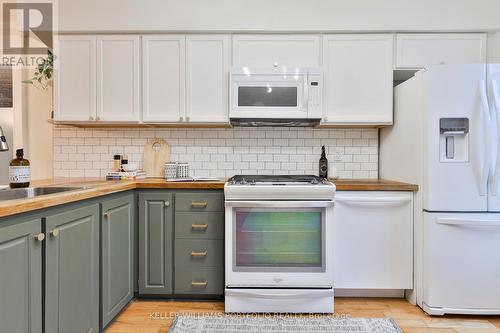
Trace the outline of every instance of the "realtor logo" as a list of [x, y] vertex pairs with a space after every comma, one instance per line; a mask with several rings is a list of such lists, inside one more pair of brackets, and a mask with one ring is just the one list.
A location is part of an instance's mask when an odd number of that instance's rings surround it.
[[40, 2], [24, 2], [20, 1], [14, 2], [3, 2], [2, 5], [2, 39], [3, 55], [41, 55], [53, 50], [53, 33], [54, 29], [53, 22], [54, 15], [53, 2], [49, 0]]

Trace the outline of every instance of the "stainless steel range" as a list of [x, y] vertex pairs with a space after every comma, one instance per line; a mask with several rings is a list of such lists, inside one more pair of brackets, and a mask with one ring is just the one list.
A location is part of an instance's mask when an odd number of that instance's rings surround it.
[[294, 176], [234, 176], [225, 184], [226, 240], [226, 267], [225, 312], [286, 312], [333, 313], [332, 236], [333, 212], [335, 185], [317, 176], [298, 175]]

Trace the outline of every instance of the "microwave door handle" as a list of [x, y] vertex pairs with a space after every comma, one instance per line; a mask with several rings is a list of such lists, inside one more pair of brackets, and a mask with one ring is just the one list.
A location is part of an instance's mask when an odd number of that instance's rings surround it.
[[309, 100], [308, 79], [308, 75], [304, 75], [303, 78], [303, 89], [304, 93], [303, 110], [305, 112], [307, 112], [308, 108]]

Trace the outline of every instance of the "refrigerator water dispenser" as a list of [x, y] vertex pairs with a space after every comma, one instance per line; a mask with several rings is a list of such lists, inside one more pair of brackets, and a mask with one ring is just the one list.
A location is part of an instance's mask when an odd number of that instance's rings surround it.
[[440, 118], [440, 162], [459, 163], [465, 163], [469, 161], [469, 118]]

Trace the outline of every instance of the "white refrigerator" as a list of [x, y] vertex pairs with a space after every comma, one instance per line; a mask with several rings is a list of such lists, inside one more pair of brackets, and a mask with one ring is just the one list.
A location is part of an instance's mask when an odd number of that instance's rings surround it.
[[500, 155], [499, 151], [500, 105], [500, 65], [473, 64], [434, 66], [416, 73], [414, 77], [395, 87], [395, 102], [394, 127], [381, 130], [380, 145], [380, 177], [417, 183], [421, 187], [416, 197], [415, 214], [415, 277], [414, 289], [417, 302], [428, 314], [441, 315], [447, 313], [470, 314], [500, 314]]

